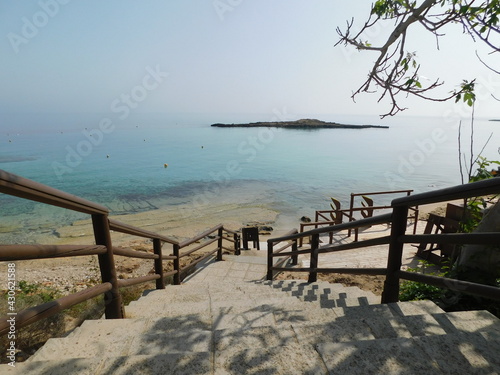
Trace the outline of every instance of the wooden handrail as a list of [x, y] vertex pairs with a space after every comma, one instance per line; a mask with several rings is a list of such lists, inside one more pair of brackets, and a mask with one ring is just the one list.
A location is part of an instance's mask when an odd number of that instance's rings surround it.
[[300, 250], [296, 250], [288, 252], [279, 252], [273, 251], [270, 256], [274, 258], [275, 257], [289, 256], [300, 255], [310, 254], [311, 253], [311, 249], [302, 249]]
[[76, 196], [67, 193], [19, 176], [10, 173], [0, 169], [0, 192], [11, 195], [47, 204], [72, 210], [88, 214], [108, 214], [109, 210], [103, 206]]
[[126, 287], [148, 282], [162, 278], [161, 277], [161, 276], [157, 274], [153, 274], [151, 275], [147, 275], [139, 277], [127, 279], [122, 279], [118, 280], [118, 285], [121, 289], [121, 287]]
[[179, 242], [173, 239], [160, 235], [156, 233], [138, 228], [118, 221], [113, 219], [109, 219], [109, 224], [111, 230], [126, 234], [134, 235], [140, 237], [152, 239], [157, 238], [164, 242], [172, 244], [178, 244]]
[[500, 241], [500, 233], [496, 232], [482, 232], [480, 233], [449, 233], [433, 234], [411, 235], [405, 235], [400, 237], [399, 240], [404, 243], [431, 243], [454, 244], [493, 244], [497, 245]]
[[467, 293], [492, 299], [500, 300], [500, 288], [493, 286], [479, 284], [460, 280], [447, 278], [436, 276], [404, 271], [399, 271], [398, 275], [400, 278], [412, 281], [419, 282], [463, 293]]
[[[289, 271], [309, 273], [309, 282], [316, 281], [317, 273], [336, 273], [386, 275], [386, 280], [382, 297], [382, 303], [398, 302], [399, 292], [399, 280], [403, 279], [420, 282], [464, 293], [473, 294], [492, 299], [500, 300], [500, 288], [492, 286], [403, 271], [401, 270], [403, 243], [439, 243], [462, 244], [498, 244], [500, 240], [500, 232], [431, 234], [421, 235], [405, 235], [409, 210], [415, 207], [416, 212], [419, 205], [434, 203], [485, 195], [500, 194], [500, 177], [499, 179], [487, 180], [426, 193], [394, 199], [392, 203], [393, 210], [392, 214], [381, 215], [365, 219], [312, 230], [296, 234], [283, 236], [268, 240], [268, 266], [267, 279], [272, 279], [275, 272]], [[389, 243], [389, 254], [387, 268], [371, 269], [363, 268], [359, 269], [345, 268], [321, 268], [317, 266], [319, 254], [360, 248]], [[385, 222], [392, 222], [391, 235], [353, 243], [338, 245], [319, 246], [318, 235], [322, 233], [347, 229], [352, 229], [358, 226]], [[302, 238], [306, 236], [312, 236], [311, 249], [299, 250], [287, 252], [273, 252], [273, 245], [281, 241]], [[273, 266], [273, 258], [287, 256], [296, 256], [300, 254], [311, 254], [310, 267], [290, 268], [280, 266], [283, 262]], [[310, 225], [322, 224], [319, 222], [303, 224]]]
[[390, 236], [383, 236], [385, 237], [380, 237], [354, 242], [344, 244], [336, 245], [328, 245], [322, 246], [318, 248], [318, 253], [327, 253], [361, 248], [382, 245], [390, 243]]
[[[21, 328], [53, 315], [77, 304], [98, 296], [104, 293], [109, 292], [112, 288], [111, 283], [105, 283], [91, 287], [79, 292], [69, 295], [60, 298], [31, 308], [26, 309], [18, 313], [16, 317], [16, 327]], [[8, 317], [2, 317], [0, 320], [0, 336], [6, 334], [9, 329]]]
[[362, 196], [379, 195], [392, 194], [407, 193], [407, 195], [408, 195], [414, 191], [413, 189], [404, 189], [404, 190], [384, 191], [375, 192], [361, 193], [351, 193], [351, 196]]
[[205, 231], [190, 239], [183, 241], [179, 243], [179, 247], [182, 248], [187, 246], [205, 237], [222, 228], [223, 228], [222, 224], [218, 224], [212, 228], [208, 229]]
[[219, 240], [219, 237], [215, 237], [217, 238], [211, 239], [209, 240], [204, 243], [199, 245], [192, 249], [181, 254], [180, 255], [181, 258], [189, 255], [211, 244]]
[[99, 245], [23, 245], [0, 245], [0, 261], [13, 261], [20, 260], [41, 259], [61, 257], [81, 256], [96, 255], [105, 253], [107, 250], [106, 246]]
[[[200, 234], [193, 238], [182, 242], [182, 246], [187, 246], [218, 230], [217, 239], [209, 241], [182, 255], [186, 256], [218, 240], [218, 248], [182, 269], [179, 262], [180, 255], [179, 250], [181, 246], [178, 241], [168, 237], [108, 218], [109, 210], [105, 207], [81, 198], [7, 172], [0, 169], [0, 192], [11, 195], [91, 215], [96, 245], [0, 245], [0, 261], [10, 261], [62, 257], [98, 255], [102, 283], [77, 293], [66, 296], [50, 302], [21, 311], [16, 315], [16, 327], [22, 327], [52, 315], [88, 299], [104, 294], [106, 318], [124, 318], [119, 288], [135, 285], [156, 280], [156, 288], [161, 289], [165, 287], [164, 279], [172, 275], [176, 284], [180, 283], [179, 274], [217, 251], [220, 260], [222, 252], [222, 239], [234, 243], [235, 254], [239, 254], [239, 237], [237, 232], [225, 229], [221, 224]], [[123, 280], [117, 280], [114, 255], [154, 260], [154, 274]], [[112, 246], [111, 231], [147, 238], [153, 241], [153, 253], [137, 251], [132, 249]], [[163, 272], [162, 260], [174, 260], [174, 271]], [[173, 255], [162, 256], [162, 243], [173, 244]], [[0, 334], [5, 334], [9, 329], [6, 318], [0, 324]], [[234, 237], [223, 237], [223, 231]]]
[[127, 248], [117, 247], [113, 247], [113, 254], [132, 258], [151, 259], [157, 259], [160, 257], [156, 254], [139, 251]]
[[493, 178], [491, 179], [455, 186], [449, 188], [445, 188], [429, 192], [416, 194], [395, 199], [391, 202], [391, 206], [395, 207], [404, 206], [409, 207], [449, 201], [454, 200], [500, 193], [500, 178]]
[[302, 237], [306, 237], [311, 235], [318, 234], [328, 233], [332, 231], [337, 231], [349, 229], [353, 229], [373, 225], [382, 224], [386, 223], [391, 222], [392, 214], [388, 212], [388, 214], [379, 215], [350, 222], [348, 222], [322, 228], [319, 228], [299, 233], [292, 235], [286, 235], [281, 237], [269, 239], [268, 242], [278, 242], [287, 240], [298, 239]]

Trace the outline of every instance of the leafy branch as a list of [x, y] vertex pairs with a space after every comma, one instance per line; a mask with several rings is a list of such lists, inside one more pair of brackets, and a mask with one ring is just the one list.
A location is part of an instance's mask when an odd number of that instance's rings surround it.
[[[445, 25], [452, 23], [459, 23], [474, 40], [479, 39], [495, 52], [499, 52], [500, 48], [494, 44], [494, 37], [500, 35], [499, 23], [500, 5], [500, 0], [483, 1], [479, 6], [474, 6], [479, 1], [449, 0], [423, 0], [419, 6], [416, 1], [400, 0], [377, 0], [373, 5], [368, 19], [359, 31], [355, 32], [353, 27], [354, 19], [347, 23], [346, 31], [336, 28], [340, 39], [336, 44], [351, 45], [360, 50], [378, 52], [378, 56], [364, 83], [353, 93], [352, 98], [363, 92], [374, 93], [379, 87], [381, 91], [379, 102], [388, 96], [391, 103], [391, 109], [381, 117], [391, 116], [407, 109], [399, 105], [397, 98], [402, 94], [415, 96], [428, 100], [440, 102], [449, 100], [453, 98], [457, 101], [462, 100], [469, 105], [473, 104], [475, 99], [474, 90], [475, 81], [464, 80], [459, 88], [442, 97], [432, 97], [429, 92], [445, 84], [440, 79], [436, 79], [424, 85], [419, 74], [420, 66], [416, 59], [416, 53], [407, 51], [407, 35], [409, 27], [418, 23], [435, 36], [437, 40], [445, 34], [439, 33]], [[380, 23], [390, 21], [397, 25], [384, 43], [378, 46], [374, 46], [368, 41], [363, 41], [362, 36], [367, 30]]]

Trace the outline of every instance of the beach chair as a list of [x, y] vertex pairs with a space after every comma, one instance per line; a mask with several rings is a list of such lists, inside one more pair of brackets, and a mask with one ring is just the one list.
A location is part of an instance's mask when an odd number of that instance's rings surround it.
[[373, 215], [374, 210], [373, 207], [373, 199], [363, 195], [362, 197], [364, 201], [365, 202], [362, 201], [361, 203], [363, 207], [368, 208], [365, 210], [361, 210], [360, 212], [364, 219], [365, 218], [372, 217]]
[[343, 216], [344, 214], [341, 209], [341, 205], [340, 201], [332, 197], [330, 198], [332, 202], [330, 204], [332, 211], [330, 212], [330, 216], [334, 224], [339, 224], [343, 222]]
[[[463, 213], [463, 207], [457, 206], [449, 203], [447, 206], [445, 217], [430, 213], [423, 234], [457, 233], [458, 232]], [[417, 246], [417, 256], [430, 262], [437, 265], [441, 265], [449, 259], [453, 257], [456, 248], [454, 244], [423, 243]]]

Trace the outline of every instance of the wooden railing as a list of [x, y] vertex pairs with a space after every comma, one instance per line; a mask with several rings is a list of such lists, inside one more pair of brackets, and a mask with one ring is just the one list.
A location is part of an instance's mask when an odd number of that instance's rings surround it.
[[[313, 222], [305, 223], [301, 223], [299, 232], [303, 233], [306, 227], [314, 226], [315, 229], [321, 226], [332, 226], [340, 222], [344, 222], [344, 219], [350, 222], [357, 220], [355, 216], [356, 213], [364, 213], [368, 216], [372, 216], [375, 211], [391, 209], [391, 205], [380, 205], [376, 206], [372, 205], [356, 205], [356, 197], [368, 197], [384, 195], [404, 194], [408, 197], [414, 191], [410, 189], [405, 190], [381, 191], [376, 192], [360, 193], [351, 193], [349, 208], [343, 209], [321, 210], [315, 211], [315, 218]], [[409, 217], [413, 219], [413, 232], [415, 235], [419, 212], [418, 207], [419, 206], [409, 207], [413, 214]], [[355, 235], [354, 241], [358, 241], [358, 231], [359, 227], [347, 229], [349, 237], [353, 230]], [[330, 244], [333, 237], [334, 230], [330, 234]], [[304, 240], [300, 239], [299, 242], [299, 246], [302, 246]], [[332, 220], [332, 215], [338, 218], [336, 222]], [[340, 202], [338, 204], [340, 208]]]
[[[278, 257], [282, 258], [282, 264], [289, 258], [301, 255], [309, 254], [310, 258], [310, 267], [306, 268], [296, 268], [280, 267], [268, 261], [268, 266], [267, 279], [271, 280], [276, 272], [290, 271], [291, 272], [309, 272], [308, 282], [313, 282], [317, 281], [317, 272], [331, 273], [376, 274], [385, 274], [385, 269], [378, 269], [362, 268], [358, 269], [334, 268], [318, 268], [318, 259], [320, 254], [328, 253], [385, 244], [389, 244], [390, 236], [354, 242], [340, 245], [336, 245], [328, 244], [321, 247], [319, 238], [321, 234], [327, 234], [331, 232], [334, 227], [336, 231], [354, 229], [372, 225], [391, 223], [391, 214], [385, 214], [360, 220], [338, 224], [334, 226], [314, 229], [306, 232], [300, 233], [295, 230], [284, 236], [277, 238], [272, 238], [267, 241], [268, 245], [268, 260]], [[294, 250], [288, 252], [278, 251], [274, 251], [274, 244], [282, 242], [295, 242], [304, 237], [311, 237], [309, 248]]]
[[[103, 206], [19, 176], [0, 170], [0, 192], [18, 197], [91, 215], [95, 244], [89, 245], [22, 245], [16, 244], [0, 245], [0, 260], [9, 262], [32, 259], [97, 255], [101, 277], [101, 283], [81, 291], [16, 313], [16, 327], [20, 328], [53, 315], [80, 303], [100, 295], [104, 295], [105, 317], [109, 319], [125, 318], [119, 288], [155, 281], [157, 290], [165, 288], [165, 278], [173, 276], [174, 284], [180, 284], [183, 276], [198, 263], [217, 252], [217, 259], [221, 261], [223, 250], [234, 251], [237, 256], [240, 252], [240, 241], [239, 234], [224, 228], [222, 224], [216, 226], [191, 239], [180, 242], [165, 236], [110, 219], [108, 209]], [[154, 274], [118, 281], [115, 265], [115, 256], [149, 259], [154, 261]], [[111, 231], [118, 232], [150, 239], [153, 244], [153, 253], [112, 246]], [[216, 242], [218, 246], [182, 268], [179, 260]], [[0, 335], [6, 334], [10, 328], [6, 316], [0, 319]], [[162, 256], [162, 246], [166, 243], [172, 245], [172, 255]], [[182, 253], [181, 250], [208, 236], [214, 237]], [[163, 271], [163, 261], [173, 261], [173, 270], [168, 272]], [[233, 243], [232, 249], [224, 246], [223, 239]]]
[[[309, 272], [308, 282], [316, 282], [318, 272], [325, 273], [338, 273], [380, 275], [386, 275], [382, 297], [382, 303], [397, 302], [399, 297], [399, 285], [401, 279], [416, 281], [464, 293], [472, 294], [493, 299], [500, 300], [500, 288], [493, 286], [485, 285], [447, 278], [420, 274], [405, 271], [401, 269], [404, 243], [427, 243], [478, 244], [493, 244], [498, 246], [500, 242], [500, 232], [487, 233], [421, 234], [406, 235], [410, 208], [435, 203], [500, 193], [500, 178], [487, 180], [421, 194], [411, 195], [393, 200], [391, 204], [392, 213], [382, 215], [327, 227], [310, 230], [305, 232], [292, 234], [268, 240], [268, 266], [267, 279], [271, 280], [275, 273], [284, 271], [293, 272]], [[318, 268], [318, 258], [320, 254], [343, 251], [384, 244], [388, 244], [389, 252], [386, 268]], [[391, 223], [391, 232], [389, 236], [382, 237], [339, 245], [331, 245], [319, 246], [319, 236], [332, 231], [345, 230], [353, 230], [357, 228], [384, 223]], [[273, 264], [274, 258], [281, 257], [284, 263], [283, 257], [294, 257], [307, 254], [310, 258], [310, 266], [306, 268], [295, 268], [284, 267]], [[273, 245], [284, 241], [296, 241], [306, 237], [311, 237], [310, 248], [293, 250], [288, 252], [276, 252]]]

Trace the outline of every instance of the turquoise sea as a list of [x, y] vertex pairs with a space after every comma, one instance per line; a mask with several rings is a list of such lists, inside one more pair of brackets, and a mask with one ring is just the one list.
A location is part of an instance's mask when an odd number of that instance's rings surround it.
[[[395, 118], [380, 120], [376, 117], [308, 115], [293, 118], [318, 118], [322, 120], [353, 124], [387, 124], [390, 129], [323, 129], [307, 131], [270, 128], [214, 128], [209, 125], [216, 122], [230, 123], [277, 120], [271, 116], [228, 116], [202, 115], [189, 117], [136, 114], [122, 121], [102, 115], [67, 115], [3, 116], [0, 140], [0, 169], [37, 181], [107, 206], [116, 214], [123, 214], [182, 204], [192, 204], [193, 208], [222, 201], [234, 203], [251, 200], [280, 212], [281, 217], [296, 221], [303, 215], [312, 216], [317, 209], [327, 209], [330, 195], [348, 204], [350, 193], [413, 188], [418, 193], [455, 185], [461, 182], [458, 159], [458, 120], [452, 116], [437, 118]], [[475, 119], [474, 148], [477, 154], [493, 131], [493, 136], [482, 154], [489, 158], [499, 160], [500, 135], [495, 130], [500, 124], [486, 119]], [[0, 194], [1, 216], [21, 218], [38, 210], [38, 205]], [[463, 152], [470, 153], [470, 120], [464, 119], [462, 123]], [[67, 215], [64, 220], [75, 220], [79, 216]], [[389, 198], [381, 199], [376, 203], [388, 203]]]

